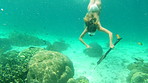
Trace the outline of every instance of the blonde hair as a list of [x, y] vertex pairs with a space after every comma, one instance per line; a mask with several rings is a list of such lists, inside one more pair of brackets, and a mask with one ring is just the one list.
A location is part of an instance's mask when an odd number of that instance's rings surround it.
[[95, 18], [96, 20], [95, 24], [96, 23], [98, 22], [98, 18], [97, 13], [87, 13], [84, 18], [84, 22], [89, 22], [90, 20]]

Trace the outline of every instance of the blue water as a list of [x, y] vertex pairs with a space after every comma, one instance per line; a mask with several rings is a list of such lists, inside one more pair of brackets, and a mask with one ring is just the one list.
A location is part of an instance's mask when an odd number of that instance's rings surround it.
[[[35, 34], [39, 34], [51, 35], [49, 36], [55, 35], [59, 36], [66, 37], [78, 38], [84, 28], [84, 24], [83, 19], [85, 15], [87, 12], [87, 6], [89, 2], [89, 0], [26, 0], [0, 0], [0, 28], [4, 30], [9, 30], [27, 33]], [[148, 36], [147, 38], [148, 32], [148, 0], [102, 0], [102, 8], [100, 16], [100, 18], [102, 26], [110, 30], [114, 35], [115, 37], [115, 34], [120, 34], [123, 38], [125, 42], [128, 41], [142, 42], [144, 46], [148, 41]], [[94, 38], [101, 38], [103, 39], [106, 34], [104, 33], [98, 32]]]
[[[80, 1], [74, 0], [60, 0], [62, 1], [56, 0], [51, 1], [49, 0], [27, 0], [29, 1], [23, 0], [16, 1], [6, 0], [1, 0], [0, 4], [0, 8], [4, 8], [4, 11], [0, 11], [0, 25], [6, 24], [8, 26], [15, 30], [20, 30], [28, 32], [40, 32], [44, 33], [61, 35], [65, 36], [65, 35], [69, 34], [69, 36], [73, 36], [77, 37], [82, 32], [84, 24], [83, 19], [87, 11], [87, 6], [89, 2], [89, 0], [78, 0]], [[101, 24], [106, 28], [110, 30], [114, 33], [116, 34], [116, 33], [124, 35], [126, 38], [127, 36], [130, 38], [134, 36], [139, 37], [144, 39], [147, 34], [148, 20], [148, 1], [146, 0], [102, 0], [102, 4], [101, 17], [100, 15], [101, 20]]]

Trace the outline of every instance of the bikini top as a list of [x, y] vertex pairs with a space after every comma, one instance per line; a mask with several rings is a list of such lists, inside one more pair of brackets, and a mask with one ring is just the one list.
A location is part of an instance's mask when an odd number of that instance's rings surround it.
[[92, 4], [90, 7], [89, 11], [87, 12], [99, 12], [100, 10], [100, 8], [98, 8], [97, 4]]

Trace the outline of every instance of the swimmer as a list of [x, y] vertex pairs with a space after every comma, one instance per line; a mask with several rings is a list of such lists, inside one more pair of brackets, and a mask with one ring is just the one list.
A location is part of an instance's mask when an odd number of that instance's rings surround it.
[[86, 26], [82, 33], [81, 34], [79, 38], [79, 40], [87, 47], [85, 48], [90, 48], [90, 46], [86, 43], [85, 42], [83, 39], [83, 38], [87, 32], [88, 34], [88, 35], [92, 36], [96, 34], [95, 33], [97, 30], [100, 31], [107, 33], [109, 36], [109, 40], [110, 48], [113, 48], [114, 46], [112, 42], [113, 37], [112, 32], [111, 32], [105, 28], [101, 26], [100, 19], [99, 18], [101, 7], [101, 0], [90, 0], [88, 7], [88, 11], [85, 16], [84, 19], [85, 24]]

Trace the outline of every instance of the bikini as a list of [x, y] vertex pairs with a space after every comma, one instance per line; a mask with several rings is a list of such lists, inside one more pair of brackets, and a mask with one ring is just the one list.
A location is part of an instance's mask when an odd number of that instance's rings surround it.
[[88, 10], [89, 14], [91, 12], [99, 12], [100, 10], [100, 8], [98, 8], [97, 4], [92, 4], [90, 7], [89, 12]]

